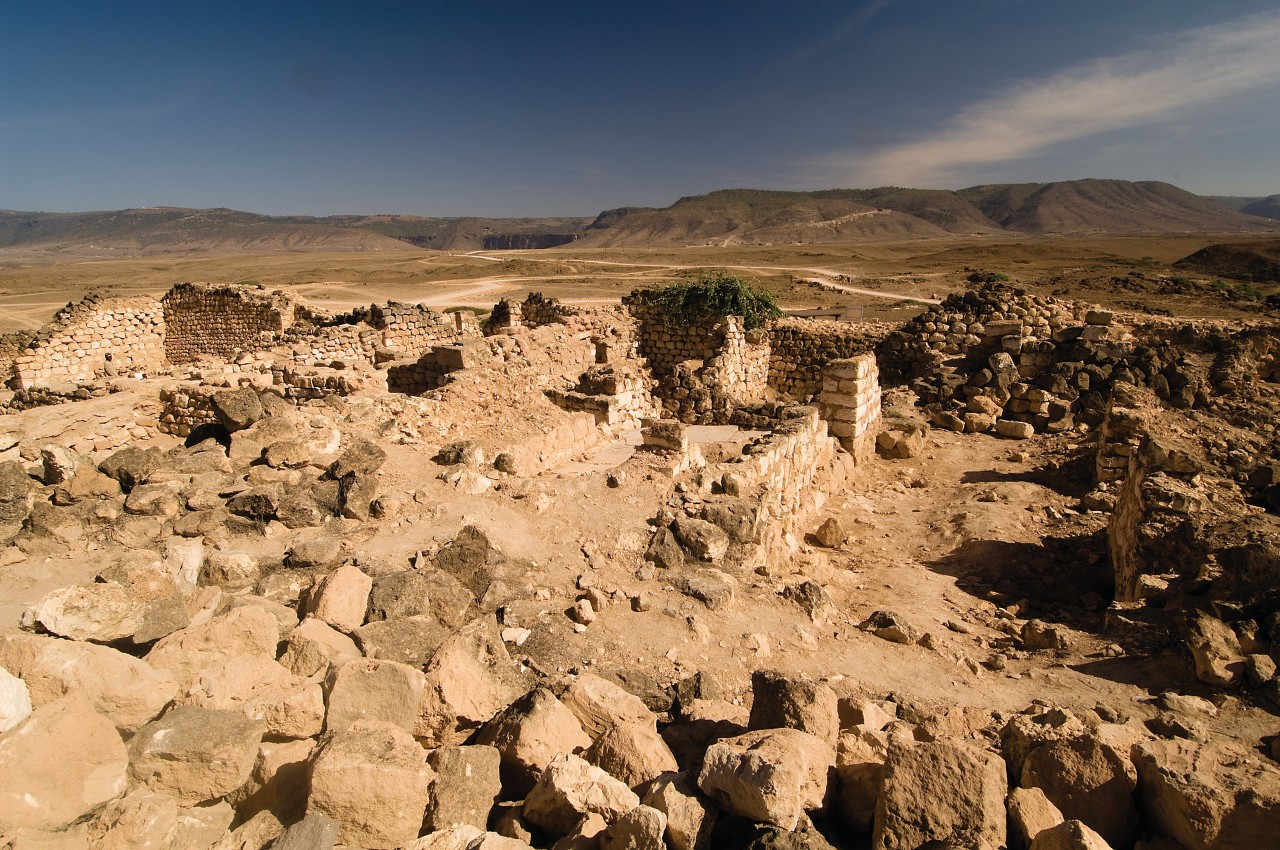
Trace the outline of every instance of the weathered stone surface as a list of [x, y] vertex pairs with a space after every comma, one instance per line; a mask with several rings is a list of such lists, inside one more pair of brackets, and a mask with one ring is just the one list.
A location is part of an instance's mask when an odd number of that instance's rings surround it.
[[798, 676], [789, 676], [777, 671], [757, 670], [752, 673], [753, 699], [748, 727], [752, 730], [790, 728], [809, 733], [834, 747], [839, 731], [838, 699], [834, 691], [824, 683]]
[[1008, 773], [1015, 781], [1021, 776], [1023, 764], [1028, 754], [1035, 748], [1047, 742], [1079, 736], [1085, 733], [1085, 725], [1069, 711], [1057, 708], [1034, 714], [1019, 714], [1010, 719], [1001, 731], [1001, 753], [1007, 765]]
[[700, 794], [694, 781], [684, 773], [669, 773], [648, 784], [642, 797], [642, 804], [662, 812], [666, 818], [666, 836], [673, 850], [705, 850], [709, 846], [716, 819], [717, 810]]
[[1157, 831], [1177, 839], [1188, 850], [1243, 850], [1269, 846], [1274, 843], [1276, 824], [1280, 822], [1280, 767], [1229, 743], [1199, 744], [1184, 740], [1157, 740], [1138, 744], [1131, 754], [1139, 775], [1139, 788], [1144, 814]]
[[375, 577], [370, 595], [367, 622], [373, 622], [422, 615], [431, 616], [449, 629], [456, 629], [477, 618], [481, 613], [474, 603], [474, 594], [451, 574], [438, 570], [405, 570]]
[[729, 538], [724, 530], [707, 521], [681, 516], [674, 521], [672, 528], [676, 538], [689, 554], [697, 560], [714, 563], [723, 559], [729, 544]]
[[354, 632], [354, 636], [365, 656], [408, 664], [419, 668], [424, 667], [452, 631], [431, 616], [421, 615], [366, 623]]
[[719, 741], [707, 749], [698, 781], [699, 787], [725, 810], [756, 821], [770, 823], [786, 829], [794, 829], [805, 811], [823, 808], [828, 792], [828, 775], [836, 757], [832, 747], [814, 736], [794, 729], [773, 729], [750, 732], [734, 738]]
[[1025, 788], [1039, 787], [1067, 820], [1081, 820], [1102, 835], [1110, 844], [1128, 844], [1138, 824], [1138, 811], [1133, 797], [1138, 777], [1129, 759], [1091, 734], [1047, 743], [1029, 752], [1023, 764], [1020, 783]]
[[282, 834], [284, 826], [272, 811], [264, 810], [257, 813], [217, 841], [209, 850], [263, 850]]
[[318, 748], [311, 767], [308, 812], [323, 813], [338, 823], [338, 839], [342, 843], [368, 848], [398, 848], [414, 840], [420, 831], [434, 773], [426, 763], [426, 753], [410, 734], [394, 724], [374, 721], [358, 723], [326, 734]]
[[561, 694], [560, 699], [577, 717], [583, 728], [594, 740], [614, 726], [627, 723], [641, 724], [655, 727], [657, 717], [641, 700], [618, 685], [593, 673], [585, 672], [577, 676], [565, 691]]
[[15, 461], [0, 461], [0, 523], [13, 524], [20, 523], [28, 516], [34, 503], [35, 484], [22, 466]]
[[249, 778], [266, 724], [235, 712], [185, 706], [170, 710], [163, 717], [142, 727], [129, 743], [129, 774], [132, 780], [144, 784], [153, 791], [171, 795], [187, 806], [219, 798], [236, 789]]
[[477, 736], [476, 743], [495, 746], [501, 755], [504, 787], [518, 794], [527, 793], [532, 788], [548, 765], [558, 756], [585, 750], [592, 742], [573, 713], [546, 688], [535, 688], [513, 703], [485, 725]]
[[66, 447], [54, 445], [46, 445], [40, 449], [43, 482], [47, 485], [56, 485], [65, 483], [69, 481], [84, 461], [77, 453]]
[[471, 825], [457, 824], [431, 833], [415, 840], [404, 846], [401, 850], [472, 850], [485, 835], [484, 831]]
[[881, 794], [875, 810], [872, 846], [878, 850], [915, 849], [935, 841], [938, 845], [964, 846], [976, 850], [997, 850], [1006, 844], [1005, 798], [1007, 787], [1004, 765], [998, 757], [964, 743], [940, 742], [891, 745], [886, 762]]
[[132, 732], [156, 717], [175, 695], [178, 686], [171, 675], [129, 655], [108, 647], [32, 635], [0, 635], [0, 665], [22, 678], [30, 692], [32, 702], [37, 707], [74, 693], [88, 699], [97, 712], [107, 717], [122, 731]]
[[436, 830], [457, 824], [464, 824], [486, 829], [493, 809], [501, 792], [500, 755], [495, 748], [486, 746], [447, 746], [434, 749], [428, 756], [428, 763], [435, 772], [436, 777], [432, 784], [424, 823], [429, 830]]
[[158, 448], [144, 449], [137, 446], [128, 446], [110, 455], [98, 464], [98, 470], [119, 482], [123, 490], [127, 493], [146, 481], [149, 476], [160, 466], [163, 460], [162, 454]]
[[877, 730], [857, 729], [840, 735], [837, 748], [835, 809], [844, 819], [861, 831], [869, 831], [872, 825], [875, 806], [880, 795], [889, 737]]
[[1224, 688], [1234, 686], [1240, 682], [1244, 673], [1245, 659], [1237, 637], [1229, 625], [1207, 614], [1201, 613], [1190, 618], [1187, 625], [1188, 634], [1186, 642], [1194, 661], [1197, 678], [1206, 684]]
[[195, 681], [204, 670], [220, 662], [242, 656], [256, 656], [274, 659], [279, 638], [279, 631], [275, 618], [263, 609], [251, 606], [236, 609], [210, 619], [207, 623], [189, 626], [158, 641], [145, 658], [156, 669], [169, 672], [176, 680], [180, 688], [185, 688]]
[[666, 828], [666, 817], [662, 812], [644, 805], [640, 805], [620, 817], [608, 826], [601, 844], [601, 850], [666, 850], [664, 835]]
[[674, 569], [684, 565], [686, 561], [685, 552], [670, 529], [660, 528], [654, 535], [644, 555], [645, 560], [652, 562], [656, 567], [663, 569]]
[[88, 702], [73, 695], [40, 706], [18, 725], [0, 735], [0, 832], [16, 829], [56, 829], [64, 827], [126, 790], [127, 751], [112, 722], [95, 712]]
[[737, 581], [730, 575], [720, 570], [709, 568], [703, 568], [694, 573], [678, 576], [672, 581], [676, 588], [686, 595], [703, 602], [709, 609], [715, 610], [731, 606], [736, 596]]
[[89, 585], [78, 585], [53, 591], [44, 597], [34, 608], [34, 620], [51, 633], [81, 641], [113, 642], [131, 636], [141, 624], [145, 611], [145, 604], [136, 597], [131, 589], [117, 582], [102, 582]]
[[212, 552], [205, 558], [199, 573], [199, 584], [206, 586], [214, 585], [229, 588], [244, 588], [250, 586], [260, 578], [261, 572], [259, 565], [252, 555], [242, 552]]
[[1064, 822], [1065, 818], [1039, 788], [1014, 788], [1006, 799], [1008, 839], [1011, 850], [1026, 850], [1037, 835], [1041, 832]]
[[285, 561], [289, 567], [300, 569], [317, 569], [330, 566], [337, 561], [341, 553], [341, 542], [338, 538], [330, 536], [322, 536], [311, 540], [295, 544], [286, 554]]
[[386, 453], [372, 441], [360, 437], [352, 440], [348, 446], [330, 466], [329, 473], [335, 479], [340, 480], [349, 474], [368, 475], [375, 473], [386, 462]]
[[590, 813], [598, 814], [608, 822], [613, 822], [640, 804], [639, 797], [625, 785], [576, 755], [563, 754], [551, 760], [525, 799], [522, 813], [525, 820], [539, 827], [552, 836], [566, 836], [582, 818]]
[[343, 566], [324, 576], [313, 590], [308, 601], [307, 614], [323, 621], [342, 631], [353, 632], [363, 624], [368, 605], [369, 592], [372, 586], [372, 579], [357, 567]]
[[145, 788], [136, 788], [124, 796], [111, 801], [89, 823], [89, 844], [95, 850], [176, 850], [183, 845], [177, 843], [179, 828], [179, 807], [174, 797], [153, 792]]
[[844, 545], [849, 535], [837, 517], [828, 517], [818, 528], [814, 533], [814, 537], [820, 545], [829, 548], [837, 548]]
[[1021, 440], [1028, 439], [1034, 435], [1034, 428], [1031, 423], [1005, 419], [997, 419], [994, 425], [995, 433], [1002, 437]]
[[412, 734], [418, 719], [426, 682], [424, 675], [416, 668], [395, 662], [375, 659], [360, 659], [347, 662], [333, 669], [327, 682], [328, 700], [327, 730], [337, 730], [361, 721], [377, 721], [391, 723]]
[[880, 638], [895, 643], [910, 645], [916, 643], [920, 638], [920, 632], [898, 613], [885, 610], [878, 610], [871, 614], [862, 626]]
[[205, 670], [176, 700], [177, 704], [239, 712], [252, 719], [265, 721], [267, 734], [287, 738], [311, 738], [322, 732], [325, 716], [325, 701], [320, 685], [297, 676], [272, 659], [260, 656], [243, 656], [214, 664]]
[[524, 688], [494, 622], [484, 617], [469, 623], [442, 643], [425, 668], [426, 686], [415, 734], [433, 746], [462, 743], [471, 733], [510, 704]]
[[1085, 824], [1077, 820], [1069, 820], [1040, 832], [1030, 846], [1030, 850], [1112, 850], [1112, 846], [1100, 835]]
[[234, 496], [227, 501], [226, 507], [231, 513], [260, 522], [266, 522], [274, 518], [283, 499], [283, 491], [279, 484], [265, 484], [252, 487]]
[[0, 665], [0, 734], [13, 727], [29, 716], [33, 708], [29, 690], [25, 682]]
[[310, 812], [298, 822], [288, 827], [271, 846], [272, 850], [332, 850], [338, 838], [339, 826], [335, 820], [320, 812]]
[[225, 390], [214, 394], [210, 400], [213, 411], [219, 423], [232, 433], [249, 427], [264, 417], [265, 413], [262, 402], [257, 392], [250, 388], [244, 387], [235, 389]]
[[308, 617], [303, 619], [289, 635], [284, 651], [280, 657], [281, 664], [294, 673], [305, 678], [326, 674], [331, 664], [341, 664], [361, 657], [360, 650], [352, 639], [314, 617]]
[[650, 722], [638, 723], [622, 723], [601, 734], [586, 752], [585, 759], [633, 789], [665, 773], [677, 771], [679, 767], [669, 747]]

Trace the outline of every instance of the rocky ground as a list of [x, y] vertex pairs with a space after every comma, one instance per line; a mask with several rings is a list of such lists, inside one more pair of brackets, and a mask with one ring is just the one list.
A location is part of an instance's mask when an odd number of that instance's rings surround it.
[[[701, 486], [683, 454], [640, 446], [635, 432], [621, 430], [533, 475], [502, 470], [498, 455], [519, 434], [559, 422], [550, 404], [527, 402], [497, 377], [487, 390], [419, 399], [370, 393], [293, 408], [262, 392], [228, 389], [217, 406], [227, 433], [189, 447], [163, 435], [86, 455], [67, 448], [127, 414], [142, 428], [156, 388], [143, 381], [105, 397], [0, 416], [0, 524], [0, 825], [0, 846], [126, 848], [705, 848], [1263, 848], [1280, 825], [1275, 709], [1263, 684], [1274, 681], [1274, 630], [1222, 637], [1236, 655], [1195, 654], [1180, 642], [1113, 628], [1109, 501], [1094, 490], [1097, 429], [1082, 425], [1021, 440], [923, 427], [917, 396], [903, 389], [886, 393], [886, 422], [903, 444], [865, 461], [812, 518], [793, 558], [742, 570], [725, 557], [724, 532], [684, 522]], [[757, 435], [724, 426], [687, 431], [707, 463], [740, 455]], [[1224, 686], [1196, 673], [1203, 659], [1233, 666]]]

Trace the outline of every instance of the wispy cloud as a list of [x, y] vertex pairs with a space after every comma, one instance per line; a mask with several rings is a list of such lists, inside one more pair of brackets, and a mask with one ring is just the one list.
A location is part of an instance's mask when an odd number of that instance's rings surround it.
[[847, 15], [826, 34], [795, 51], [791, 57], [794, 61], [808, 58], [856, 36], [866, 29], [874, 18], [897, 0], [872, 0]]
[[999, 93], [963, 108], [945, 125], [921, 139], [867, 153], [848, 153], [825, 156], [814, 165], [859, 185], [877, 184], [938, 185], [966, 167], [1031, 157], [1045, 152], [1056, 144], [1117, 130], [1152, 124], [1180, 116], [1190, 109], [1228, 96], [1280, 84], [1280, 12], [1269, 12], [1157, 39], [1142, 50], [1076, 67]]

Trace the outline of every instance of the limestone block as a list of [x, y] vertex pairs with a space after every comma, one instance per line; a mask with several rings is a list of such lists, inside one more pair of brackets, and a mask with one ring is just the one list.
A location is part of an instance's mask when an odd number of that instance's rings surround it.
[[41, 706], [16, 726], [0, 735], [0, 829], [61, 829], [125, 790], [128, 754], [112, 722], [94, 711], [87, 701], [73, 694]]
[[667, 772], [676, 772], [679, 768], [674, 756], [664, 740], [657, 732], [652, 722], [618, 724], [600, 735], [584, 755], [586, 759], [632, 789]]
[[422, 672], [405, 664], [375, 659], [357, 659], [333, 668], [327, 683], [328, 701], [327, 729], [336, 730], [360, 721], [375, 721], [391, 723], [411, 733], [417, 724], [427, 679]]
[[654, 729], [657, 716], [638, 698], [616, 684], [587, 671], [577, 676], [560, 697], [561, 702], [571, 710], [586, 731], [594, 740], [615, 726], [628, 723], [646, 725]]
[[641, 804], [637, 795], [621, 782], [576, 755], [564, 754], [552, 759], [525, 800], [522, 813], [524, 819], [554, 836], [567, 835], [582, 818], [591, 813], [598, 814], [608, 823], [612, 823]]
[[129, 744], [129, 776], [156, 792], [170, 794], [184, 804], [192, 805], [217, 798], [236, 789], [249, 778], [266, 724], [235, 712], [184, 706], [173, 709], [140, 729]]
[[1006, 844], [1006, 819], [1004, 803], [1007, 787], [1004, 765], [998, 757], [964, 743], [940, 741], [927, 743], [891, 745], [886, 762], [881, 794], [875, 811], [872, 846], [878, 850], [896, 850], [919, 847], [932, 842], [960, 845], [981, 850], [998, 850]]
[[805, 811], [823, 808], [828, 794], [828, 773], [834, 762], [835, 753], [829, 745], [809, 734], [794, 729], [771, 729], [752, 732], [737, 737], [719, 741], [707, 749], [698, 781], [699, 787], [725, 810], [756, 821], [774, 824], [785, 829], [794, 829]]
[[495, 746], [501, 754], [504, 785], [517, 793], [526, 793], [532, 788], [549, 764], [558, 756], [583, 751], [593, 743], [573, 713], [546, 688], [535, 688], [516, 701], [486, 724], [477, 736], [476, 743]]
[[326, 575], [313, 590], [307, 606], [307, 615], [315, 617], [342, 631], [353, 632], [363, 624], [368, 605], [369, 593], [372, 587], [372, 579], [358, 568], [353, 566], [343, 566]]

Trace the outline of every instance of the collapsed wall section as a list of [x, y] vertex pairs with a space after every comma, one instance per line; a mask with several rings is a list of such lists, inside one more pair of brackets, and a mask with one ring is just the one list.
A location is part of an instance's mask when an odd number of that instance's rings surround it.
[[151, 371], [163, 365], [165, 358], [166, 325], [160, 303], [149, 297], [107, 299], [99, 295], [91, 295], [79, 302], [69, 304], [58, 312], [51, 323], [42, 330], [13, 361], [11, 386], [17, 390], [62, 383], [88, 383], [97, 378]]
[[295, 299], [283, 293], [270, 293], [261, 289], [239, 286], [178, 283], [162, 299], [166, 330], [164, 354], [171, 363], [193, 362], [203, 356], [227, 360], [239, 351], [257, 351], [273, 347], [281, 333], [294, 324], [297, 305]]

